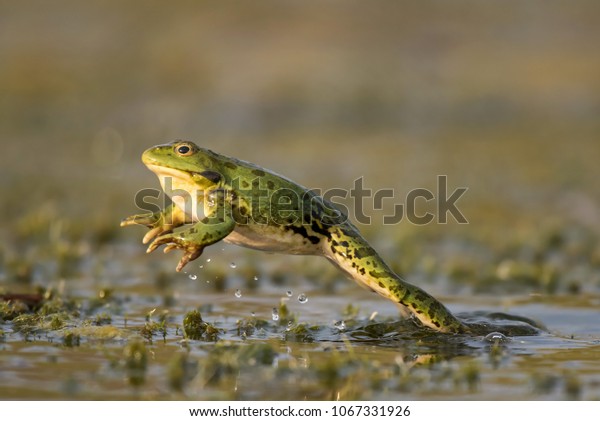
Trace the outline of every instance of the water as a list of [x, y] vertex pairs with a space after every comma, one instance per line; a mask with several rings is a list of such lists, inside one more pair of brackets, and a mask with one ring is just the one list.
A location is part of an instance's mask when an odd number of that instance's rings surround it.
[[298, 297], [298, 301], [302, 304], [304, 304], [308, 302], [308, 298], [305, 293], [300, 293]]
[[[596, 381], [600, 377], [597, 356], [600, 351], [600, 332], [595, 311], [586, 313], [569, 306], [535, 305], [525, 302], [509, 309], [510, 319], [503, 319], [492, 305], [487, 312], [465, 310], [472, 307], [468, 297], [453, 301], [452, 308], [470, 319], [503, 327], [505, 333], [491, 331], [484, 335], [445, 335], [426, 333], [411, 322], [397, 319], [394, 306], [349, 285], [336, 294], [313, 291], [309, 303], [289, 302], [292, 318], [281, 327], [279, 309], [268, 304], [280, 301], [277, 292], [257, 291], [255, 299], [235, 300], [202, 284], [177, 284], [181, 292], [176, 306], [169, 309], [166, 340], [158, 332], [146, 349], [152, 354], [143, 383], [135, 388], [124, 382], [123, 341], [130, 343], [146, 323], [146, 302], [161, 293], [143, 284], [133, 287], [137, 298], [127, 303], [128, 322], [125, 328], [123, 318], [115, 314], [110, 325], [81, 329], [81, 345], [72, 347], [64, 347], [61, 330], [31, 335], [23, 342], [21, 334], [11, 334], [11, 323], [1, 325], [6, 334], [0, 344], [0, 363], [3, 367], [2, 378], [12, 380], [0, 382], [0, 393], [6, 398], [31, 396], [51, 398], [64, 397], [94, 399], [130, 398], [141, 392], [148, 398], [159, 398], [169, 387], [167, 381], [170, 362], [179, 352], [182, 335], [176, 328], [181, 321], [185, 310], [212, 303], [212, 310], [207, 307], [201, 312], [204, 321], [215, 324], [222, 332], [219, 337], [231, 344], [220, 348], [210, 341], [188, 341], [189, 360], [200, 367], [189, 376], [203, 376], [205, 372], [235, 362], [238, 371], [236, 397], [256, 397], [256, 381], [260, 382], [265, 397], [298, 399], [309, 390], [313, 397], [326, 398], [321, 375], [341, 363], [339, 375], [333, 386], [345, 399], [434, 399], [451, 398], [501, 399], [505, 398], [546, 399], [593, 398], [599, 391]], [[196, 399], [207, 399], [215, 393], [228, 393], [231, 379], [226, 376], [216, 383], [208, 383], [200, 389], [196, 384], [200, 377], [184, 386]], [[548, 331], [530, 335], [511, 335], [511, 326], [521, 327], [522, 321], [511, 320], [515, 314], [546, 321]], [[98, 335], [105, 329], [114, 328], [120, 333], [113, 339], [102, 339], [103, 353], [97, 353]], [[286, 374], [261, 361], [266, 352], [274, 352]], [[360, 303], [361, 309], [356, 316], [340, 318], [349, 303]], [[571, 339], [572, 315], [580, 317], [576, 331], [586, 331]], [[237, 320], [245, 320], [252, 326], [260, 321], [260, 328], [249, 328], [238, 332]], [[156, 305], [151, 320], [159, 320], [165, 307]], [[341, 369], [347, 365], [355, 370], [347, 373]], [[375, 308], [379, 314], [369, 320]], [[306, 372], [315, 373], [307, 380]], [[251, 357], [245, 356], [248, 352], [257, 353]], [[303, 384], [300, 390], [293, 384]]]
[[242, 293], [240, 289], [236, 289], [234, 294], [236, 298], [240, 298], [242, 297]]

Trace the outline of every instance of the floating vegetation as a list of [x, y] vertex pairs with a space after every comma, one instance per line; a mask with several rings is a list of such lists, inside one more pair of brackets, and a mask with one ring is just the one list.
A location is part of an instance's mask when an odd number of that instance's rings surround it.
[[123, 352], [124, 360], [124, 367], [127, 380], [131, 386], [138, 387], [145, 383], [148, 361], [148, 355], [145, 344], [140, 341], [134, 340], [126, 345]]
[[168, 382], [171, 389], [178, 392], [183, 392], [186, 385], [197, 375], [198, 369], [198, 361], [191, 359], [187, 353], [178, 352], [171, 358], [167, 364], [167, 372]]
[[81, 338], [81, 336], [71, 331], [68, 331], [64, 333], [63, 338], [63, 344], [67, 347], [75, 347], [80, 346]]
[[185, 314], [183, 321], [183, 328], [186, 339], [197, 340], [204, 340], [213, 342], [217, 340], [220, 330], [211, 324], [204, 321], [203, 320], [199, 311], [197, 310], [193, 310]]

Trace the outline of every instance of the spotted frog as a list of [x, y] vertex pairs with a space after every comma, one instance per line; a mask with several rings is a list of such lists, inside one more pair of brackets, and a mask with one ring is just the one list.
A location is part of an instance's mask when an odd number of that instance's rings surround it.
[[148, 254], [164, 244], [166, 252], [178, 248], [184, 252], [175, 270], [180, 271], [189, 262], [199, 257], [207, 246], [221, 241], [260, 250], [290, 254], [323, 256], [359, 284], [396, 303], [403, 315], [418, 320], [422, 325], [437, 331], [449, 333], [467, 332], [468, 328], [441, 303], [422, 289], [405, 281], [392, 270], [362, 236], [358, 230], [336, 206], [310, 190], [282, 176], [254, 164], [219, 154], [188, 141], [177, 141], [152, 147], [143, 153], [142, 162], [158, 176], [163, 190], [172, 198], [172, 204], [165, 209], [154, 213], [130, 216], [121, 222], [121, 226], [144, 225], [150, 229], [142, 240], [144, 244], [149, 243]]

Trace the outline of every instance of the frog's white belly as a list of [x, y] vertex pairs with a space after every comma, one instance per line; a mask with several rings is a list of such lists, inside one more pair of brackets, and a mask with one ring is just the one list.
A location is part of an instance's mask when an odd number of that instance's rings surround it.
[[236, 225], [235, 229], [228, 236], [224, 238], [225, 242], [245, 247], [270, 252], [279, 252], [289, 254], [316, 255], [322, 254], [322, 249], [320, 243], [315, 245], [302, 235], [281, 227], [265, 225]]

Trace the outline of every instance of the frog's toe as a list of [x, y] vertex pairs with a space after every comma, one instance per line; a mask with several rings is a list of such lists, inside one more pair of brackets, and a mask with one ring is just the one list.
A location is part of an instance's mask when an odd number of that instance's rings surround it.
[[154, 214], [142, 214], [140, 215], [133, 215], [125, 218], [121, 220], [120, 226], [122, 227], [134, 225], [143, 225], [148, 227], [152, 227], [156, 223], [157, 219]]
[[176, 268], [176, 272], [180, 272], [186, 264], [193, 260], [197, 259], [201, 255], [203, 251], [203, 247], [194, 246], [192, 247], [188, 247], [179, 262]]
[[169, 252], [174, 249], [177, 249], [178, 247], [178, 245], [171, 243], [166, 246], [163, 251], [165, 254]]
[[159, 235], [165, 233], [163, 228], [161, 227], [155, 227], [150, 229], [145, 235], [142, 240], [142, 243], [145, 244], [152, 240]]
[[128, 216], [130, 217], [123, 218], [120, 223], [120, 227], [124, 227], [133, 225], [137, 225], [135, 222], [135, 216]]
[[169, 244], [174, 246], [172, 247], [181, 247], [177, 238], [172, 236], [173, 235], [164, 235], [154, 239], [150, 245], [148, 247], [146, 253], [150, 253], [160, 246], [164, 244]]

